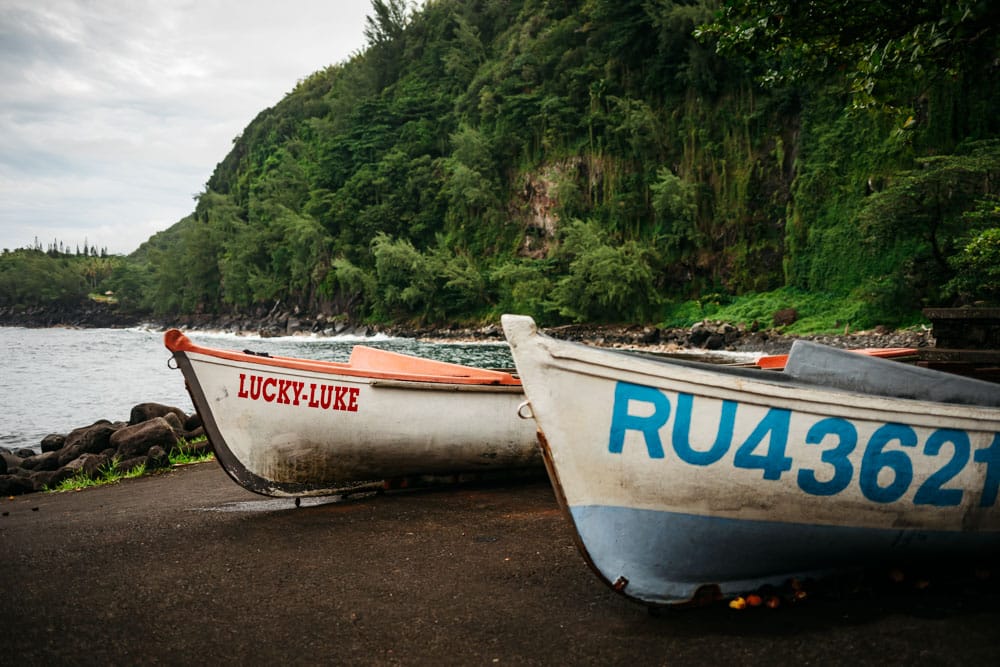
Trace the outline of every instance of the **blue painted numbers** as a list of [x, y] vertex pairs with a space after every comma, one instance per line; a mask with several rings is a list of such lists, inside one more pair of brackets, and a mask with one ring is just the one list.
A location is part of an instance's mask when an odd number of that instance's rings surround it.
[[796, 483], [802, 491], [815, 496], [831, 496], [842, 492], [855, 482], [863, 496], [872, 502], [889, 503], [900, 500], [913, 485], [915, 458], [931, 458], [938, 467], [915, 491], [912, 502], [917, 505], [956, 506], [961, 504], [964, 490], [949, 485], [972, 461], [987, 466], [979, 506], [988, 507], [995, 505], [1000, 485], [1000, 433], [995, 434], [991, 445], [973, 451], [969, 434], [962, 430], [944, 428], [933, 431], [921, 445], [916, 431], [906, 424], [882, 423], [867, 439], [856, 470], [851, 457], [859, 448], [858, 428], [848, 419], [831, 417], [818, 420], [808, 428], [803, 443], [789, 443], [789, 437], [793, 411], [774, 407], [766, 412], [743, 442], [734, 444], [734, 434], [739, 403], [723, 400], [715, 429], [704, 429], [691, 433], [695, 396], [679, 392], [674, 406], [665, 392], [649, 387], [621, 382], [616, 384], [609, 438], [609, 453], [622, 454], [628, 430], [638, 432], [650, 458], [663, 459], [669, 455], [661, 434], [673, 414], [673, 424], [669, 431], [671, 453], [684, 463], [696, 466], [707, 466], [719, 462], [735, 446], [732, 465], [737, 468], [761, 470], [764, 480], [776, 480], [795, 467], [794, 454], [798, 445], [821, 448], [820, 463], [814, 468], [801, 463], [796, 472]]

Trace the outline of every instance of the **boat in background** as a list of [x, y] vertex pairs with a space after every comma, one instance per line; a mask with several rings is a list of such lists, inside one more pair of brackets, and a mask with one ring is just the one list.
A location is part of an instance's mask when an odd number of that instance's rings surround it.
[[256, 493], [273, 496], [329, 495], [365, 485], [424, 476], [451, 476], [469, 473], [482, 476], [506, 472], [543, 470], [534, 425], [517, 418], [517, 407], [524, 399], [520, 381], [509, 373], [442, 362], [356, 345], [348, 362], [318, 361], [214, 349], [195, 344], [178, 329], [166, 331], [164, 341], [181, 372], [219, 463], [238, 484]]
[[998, 385], [800, 341], [794, 343], [784, 371], [773, 372], [626, 353], [557, 340], [541, 334], [530, 317], [506, 315], [501, 320], [529, 403], [523, 410], [536, 421], [547, 470], [585, 558], [597, 575], [616, 591], [650, 606], [681, 604], [741, 594], [763, 587], [899, 558], [957, 555], [983, 557], [1000, 552], [1000, 389]]

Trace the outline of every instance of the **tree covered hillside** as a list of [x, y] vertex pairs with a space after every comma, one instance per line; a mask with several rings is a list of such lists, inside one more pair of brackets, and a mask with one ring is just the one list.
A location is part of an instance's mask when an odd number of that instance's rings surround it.
[[190, 216], [146, 242], [117, 275], [129, 283], [136, 301], [160, 314], [251, 312], [276, 304], [372, 321], [471, 320], [509, 312], [531, 313], [542, 321], [669, 321], [690, 307], [760, 292], [827, 294], [852, 304], [851, 326], [907, 322], [921, 306], [1000, 300], [1000, 7], [992, 0], [806, 0], [799, 2], [772, 0], [430, 0], [415, 10], [403, 0], [373, 0], [363, 53], [302, 79], [286, 97], [251, 122], [213, 173]]

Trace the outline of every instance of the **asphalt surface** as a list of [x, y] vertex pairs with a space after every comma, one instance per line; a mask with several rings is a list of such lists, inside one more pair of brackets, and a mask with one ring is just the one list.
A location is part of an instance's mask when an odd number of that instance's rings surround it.
[[380, 494], [333, 502], [277, 500], [251, 494], [233, 483], [214, 462], [110, 486], [77, 492], [0, 498], [0, 665], [108, 664], [577, 665], [899, 664], [958, 665], [1000, 664], [1000, 592], [992, 579], [934, 580], [922, 588], [905, 583], [818, 592], [799, 604], [734, 611], [721, 601], [706, 608], [654, 614], [610, 590], [590, 572], [545, 480]]

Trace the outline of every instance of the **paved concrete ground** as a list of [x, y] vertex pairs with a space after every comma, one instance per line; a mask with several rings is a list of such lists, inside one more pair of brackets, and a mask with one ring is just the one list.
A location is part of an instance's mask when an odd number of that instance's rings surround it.
[[388, 494], [340, 502], [295, 504], [249, 494], [232, 482], [213, 462], [99, 489], [0, 500], [0, 665], [105, 664], [273, 664], [640, 665], [931, 664], [976, 665], [1000, 664], [1000, 591], [988, 583], [938, 584], [918, 593], [905, 586], [842, 596], [818, 595], [799, 605], [735, 612], [722, 603], [705, 609], [653, 614], [606, 588], [585, 566], [545, 481]]

